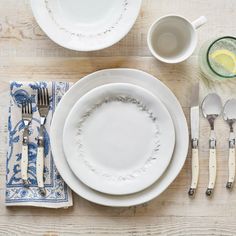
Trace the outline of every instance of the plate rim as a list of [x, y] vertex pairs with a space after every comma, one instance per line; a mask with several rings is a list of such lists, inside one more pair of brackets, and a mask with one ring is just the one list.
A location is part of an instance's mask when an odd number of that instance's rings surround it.
[[[49, 15], [46, 9], [43, 4], [43, 0], [30, 0], [30, 3], [33, 14], [35, 19], [42, 30], [52, 41], [61, 46], [68, 49], [77, 51], [86, 52], [100, 50], [107, 48], [112, 46], [118, 42], [126, 36], [132, 28], [136, 21], [139, 15], [141, 9], [142, 1], [143, 0], [126, 0], [135, 8], [131, 11], [133, 14], [133, 18], [128, 17], [129, 20], [125, 26], [126, 27], [119, 36], [115, 38], [111, 37], [110, 41], [101, 45], [101, 41], [100, 43], [93, 44], [93, 46], [84, 47], [81, 45], [79, 45], [79, 41], [76, 41], [76, 45], [74, 45], [70, 44], [71, 40], [66, 42], [65, 41], [58, 38], [58, 31], [59, 29], [53, 21]], [[120, 28], [123, 28], [124, 25], [121, 25]]]
[[[92, 89], [79, 98], [71, 109], [67, 116], [63, 129], [63, 147], [66, 159], [71, 169], [77, 178], [86, 185], [95, 190], [107, 194], [120, 195], [131, 194], [142, 191], [150, 186], [154, 183], [160, 178], [167, 168], [172, 158], [174, 150], [175, 144], [175, 130], [172, 118], [168, 110], [158, 97], [154, 95], [149, 91], [137, 85], [130, 84], [126, 83], [111, 83], [103, 85], [97, 87]], [[169, 125], [168, 133], [166, 133], [166, 128], [164, 131], [164, 139], [169, 142], [162, 146], [161, 153], [157, 154], [160, 156], [164, 154], [165, 158], [163, 162], [163, 158], [157, 162], [153, 164], [150, 170], [155, 177], [150, 178], [149, 183], [140, 184], [145, 187], [140, 188], [136, 186], [136, 190], [132, 190], [126, 184], [126, 190], [119, 192], [118, 185], [114, 190], [110, 191], [110, 187], [106, 187], [106, 191], [99, 183], [101, 179], [94, 184], [94, 180], [88, 182], [89, 176], [84, 177], [79, 174], [81, 170], [77, 170], [77, 168], [74, 168], [75, 164], [73, 160], [76, 156], [72, 154], [76, 151], [68, 148], [70, 144], [69, 138], [72, 133], [68, 133], [68, 126], [70, 127], [71, 118], [73, 121], [74, 119], [75, 112], [77, 115], [79, 111], [78, 107], [82, 102], [84, 106], [84, 98], [88, 99], [88, 96], [92, 97], [96, 100], [94, 97], [94, 93], [98, 93], [96, 92], [99, 91], [101, 96], [101, 90], [103, 90], [103, 95], [107, 90], [111, 91], [117, 88], [121, 88], [122, 89], [127, 88], [130, 90], [127, 93], [131, 92], [132, 89], [136, 89], [141, 97], [147, 96], [149, 97], [144, 99], [152, 101], [153, 112], [159, 114], [155, 106], [159, 107], [158, 109], [163, 110], [162, 121], [164, 116], [166, 117], [163, 119], [168, 119]], [[159, 165], [165, 166], [158, 172], [156, 171]], [[147, 179], [149, 175], [144, 173], [143, 178]], [[137, 184], [137, 179], [132, 184]], [[98, 183], [100, 187], [96, 187], [96, 184]], [[167, 138], [171, 135], [171, 139]], [[69, 131], [73, 132], [71, 128]], [[98, 180], [99, 180], [99, 176], [97, 176]], [[167, 151], [167, 146], [169, 147]], [[163, 163], [161, 165], [160, 161]]]
[[[57, 128], [54, 125], [56, 121], [57, 117], [55, 115], [58, 110], [61, 106], [62, 102], [70, 95], [70, 91], [76, 90], [78, 86], [82, 86], [83, 89], [88, 89], [85, 84], [95, 76], [102, 75], [104, 80], [107, 80], [103, 77], [110, 77], [112, 73], [118, 74], [120, 79], [120, 74], [125, 77], [129, 77], [130, 80], [134, 81], [135, 75], [140, 77], [144, 77], [142, 81], [138, 79], [139, 83], [142, 83], [146, 80], [149, 81], [149, 87], [152, 88], [151, 83], [155, 83], [165, 89], [166, 93], [171, 96], [175, 103], [175, 110], [178, 109], [178, 118], [181, 117], [183, 127], [178, 130], [183, 131], [182, 138], [183, 139], [185, 135], [185, 146], [181, 148], [181, 156], [176, 157], [177, 160], [182, 159], [175, 168], [175, 173], [171, 172], [171, 174], [166, 177], [168, 181], [166, 179], [164, 186], [159, 187], [159, 181], [148, 188], [148, 193], [145, 189], [145, 193], [143, 196], [143, 191], [138, 193], [129, 195], [124, 199], [117, 199], [112, 195], [100, 195], [98, 192], [91, 189], [87, 189], [87, 186], [82, 187], [85, 189], [76, 189], [78, 184], [70, 180], [70, 173], [64, 173], [64, 165], [60, 162], [60, 158], [54, 156], [54, 160], [58, 170], [62, 177], [71, 189], [77, 194], [81, 197], [91, 202], [102, 205], [106, 206], [119, 207], [127, 207], [142, 204], [151, 200], [155, 198], [168, 188], [169, 185], [173, 182], [180, 172], [184, 165], [185, 161], [187, 157], [189, 142], [189, 133], [186, 118], [183, 111], [181, 106], [178, 100], [171, 90], [162, 82], [152, 75], [148, 73], [141, 70], [128, 68], [115, 68], [111, 69], [105, 69], [93, 72], [85, 76], [75, 83], [71, 88], [62, 98], [60, 102], [57, 107], [52, 120], [50, 132], [51, 132], [51, 148], [54, 155], [56, 150], [55, 148], [54, 141], [56, 141], [58, 136], [55, 133]], [[62, 153], [58, 152], [59, 155], [64, 156], [61, 158], [65, 159], [64, 154], [62, 149]], [[97, 82], [93, 80], [94, 86], [98, 86]], [[173, 119], [174, 125], [177, 124]], [[61, 144], [59, 140], [59, 147]], [[176, 152], [173, 154], [177, 156]], [[73, 179], [76, 176], [72, 176]], [[68, 165], [66, 162], [65, 160], [65, 164]], [[163, 100], [160, 98], [161, 102]], [[136, 195], [138, 196], [131, 196]]]

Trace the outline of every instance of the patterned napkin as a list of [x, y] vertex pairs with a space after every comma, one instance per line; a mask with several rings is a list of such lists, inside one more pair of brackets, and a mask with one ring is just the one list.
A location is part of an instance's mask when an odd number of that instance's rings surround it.
[[[71, 84], [64, 82], [11, 82], [10, 87], [10, 102], [8, 124], [8, 140], [9, 144], [7, 156], [6, 173], [6, 206], [27, 205], [41, 207], [56, 208], [72, 206], [72, 196], [71, 191], [67, 185], [66, 185], [58, 172], [54, 163], [50, 148], [50, 143], [49, 134], [51, 119], [57, 105], [64, 94], [69, 88]], [[48, 88], [50, 99], [50, 110], [47, 117], [45, 137], [45, 166], [44, 173], [46, 194], [45, 196], [41, 196], [38, 190], [36, 176], [36, 165], [37, 143], [37, 139], [40, 123], [40, 119], [36, 103], [37, 97], [37, 89], [39, 86]], [[24, 187], [21, 178], [21, 158], [22, 138], [24, 126], [22, 119], [21, 108], [22, 100], [26, 99], [31, 99], [33, 110], [33, 119], [29, 129], [30, 130], [29, 145], [29, 154], [28, 175], [29, 187]]]

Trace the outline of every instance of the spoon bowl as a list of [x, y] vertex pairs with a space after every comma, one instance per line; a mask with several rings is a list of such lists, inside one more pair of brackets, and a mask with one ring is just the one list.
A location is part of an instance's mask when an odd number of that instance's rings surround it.
[[215, 118], [219, 116], [221, 114], [222, 108], [222, 104], [221, 99], [217, 94], [213, 93], [211, 93], [206, 96], [202, 103], [202, 111], [205, 118], [208, 118], [208, 116], [214, 116]]
[[223, 116], [224, 120], [228, 123], [230, 124], [228, 125], [233, 125], [234, 122], [235, 124], [236, 118], [236, 99], [231, 99], [227, 101], [224, 107]]
[[222, 103], [221, 99], [217, 94], [213, 93], [211, 93], [206, 96], [202, 103], [202, 111], [203, 115], [208, 121], [211, 127], [211, 129], [214, 129], [214, 122], [217, 117], [221, 114], [222, 110]]

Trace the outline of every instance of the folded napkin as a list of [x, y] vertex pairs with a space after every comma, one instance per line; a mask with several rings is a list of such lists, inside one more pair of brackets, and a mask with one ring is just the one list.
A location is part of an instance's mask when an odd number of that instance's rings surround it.
[[[71, 191], [67, 185], [66, 185], [58, 172], [54, 163], [50, 148], [50, 125], [54, 111], [61, 98], [71, 85], [65, 82], [11, 82], [10, 87], [10, 102], [8, 124], [8, 140], [9, 146], [8, 148], [6, 170], [6, 206], [27, 205], [41, 207], [56, 208], [72, 206], [72, 196]], [[40, 123], [40, 119], [36, 102], [37, 100], [37, 87], [47, 87], [49, 92], [50, 100], [50, 108], [45, 127], [46, 128], [45, 137], [45, 164], [44, 173], [46, 194], [45, 196], [41, 196], [38, 190], [36, 176], [36, 164], [37, 144], [37, 140]], [[22, 119], [21, 106], [23, 100], [30, 99], [32, 100], [33, 118], [29, 129], [30, 133], [29, 140], [29, 151], [28, 178], [29, 184], [28, 188], [24, 186], [21, 177], [21, 160], [22, 138], [24, 126]]]

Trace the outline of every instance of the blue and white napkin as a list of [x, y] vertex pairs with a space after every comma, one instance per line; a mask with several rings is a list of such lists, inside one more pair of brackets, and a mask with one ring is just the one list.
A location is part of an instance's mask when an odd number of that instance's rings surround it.
[[[6, 205], [10, 206], [25, 205], [41, 207], [56, 208], [67, 207], [72, 206], [72, 194], [70, 189], [65, 183], [58, 172], [54, 163], [50, 148], [50, 125], [53, 114], [57, 105], [64, 94], [69, 89], [70, 84], [66, 82], [11, 82], [10, 87], [10, 100], [8, 124], [8, 148], [6, 168]], [[37, 143], [37, 139], [40, 123], [40, 119], [36, 103], [37, 99], [37, 89], [39, 86], [48, 88], [50, 99], [50, 108], [46, 123], [45, 142], [45, 166], [44, 173], [46, 194], [45, 196], [41, 196], [38, 190], [36, 176], [36, 165]], [[24, 187], [21, 177], [21, 160], [22, 138], [24, 126], [22, 121], [21, 106], [23, 100], [31, 98], [33, 109], [33, 119], [30, 126], [29, 147], [29, 156], [28, 175], [29, 187]]]

